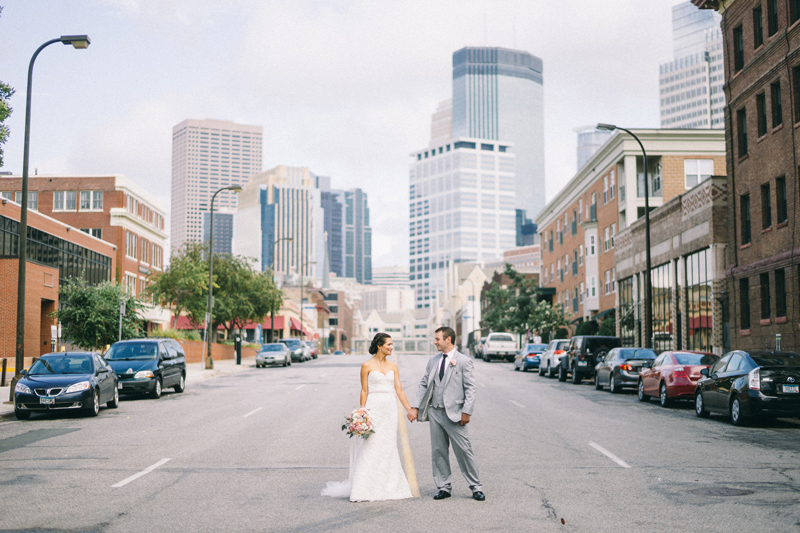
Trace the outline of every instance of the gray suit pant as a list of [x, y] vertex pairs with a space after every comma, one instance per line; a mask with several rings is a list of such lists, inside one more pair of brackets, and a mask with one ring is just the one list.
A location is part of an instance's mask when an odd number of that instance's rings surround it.
[[473, 492], [482, 491], [474, 454], [469, 439], [467, 427], [454, 422], [448, 418], [445, 410], [431, 407], [428, 411], [431, 437], [433, 477], [439, 490], [452, 492], [452, 480], [449, 456], [449, 448], [451, 443], [460, 469]]

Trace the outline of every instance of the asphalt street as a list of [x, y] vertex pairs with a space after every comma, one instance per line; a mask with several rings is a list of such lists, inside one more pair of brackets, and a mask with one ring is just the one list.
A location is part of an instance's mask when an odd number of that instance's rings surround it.
[[[475, 361], [479, 391], [470, 429], [487, 501], [475, 502], [453, 458], [454, 490], [452, 499], [433, 501], [428, 424], [408, 424], [408, 435], [421, 497], [402, 501], [359, 503], [319, 496], [326, 482], [347, 479], [349, 441], [340, 429], [343, 417], [358, 404], [360, 363], [369, 356], [322, 356], [317, 360], [284, 368], [256, 369], [251, 358], [242, 372], [188, 382], [185, 394], [168, 392], [159, 400], [124, 398], [118, 410], [104, 408], [96, 419], [71, 414], [35, 415], [28, 421], [0, 421], [0, 531], [82, 532], [195, 531], [716, 531], [800, 531], [800, 421], [787, 420], [736, 428], [726, 418], [696, 419], [691, 403], [667, 409], [637, 402], [634, 391], [616, 395], [595, 391], [591, 383], [575, 385], [515, 371], [509, 363]], [[428, 356], [402, 354], [399, 361], [402, 381], [409, 396], [414, 395]]]

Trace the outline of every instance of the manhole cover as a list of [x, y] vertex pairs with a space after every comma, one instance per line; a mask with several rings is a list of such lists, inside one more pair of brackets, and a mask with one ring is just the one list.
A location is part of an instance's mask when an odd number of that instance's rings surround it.
[[739, 496], [753, 494], [754, 491], [723, 487], [717, 488], [699, 488], [688, 491], [693, 494], [699, 495], [722, 496]]

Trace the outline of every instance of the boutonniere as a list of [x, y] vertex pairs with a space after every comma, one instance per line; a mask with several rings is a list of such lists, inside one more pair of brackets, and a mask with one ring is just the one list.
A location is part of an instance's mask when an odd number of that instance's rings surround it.
[[456, 366], [456, 362], [455, 359], [451, 359], [449, 364], [451, 368]]

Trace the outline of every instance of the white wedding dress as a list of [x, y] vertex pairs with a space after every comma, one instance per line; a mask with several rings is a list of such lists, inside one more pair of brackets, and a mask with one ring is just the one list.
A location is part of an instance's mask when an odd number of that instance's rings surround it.
[[343, 482], [329, 482], [322, 492], [322, 496], [347, 497], [354, 502], [412, 498], [411, 491], [400, 460], [397, 442], [399, 415], [397, 397], [394, 386], [394, 371], [385, 374], [372, 370], [368, 376], [368, 388], [369, 392], [366, 405], [373, 422], [374, 432], [365, 440], [355, 437], [351, 438], [350, 469], [350, 478]]

